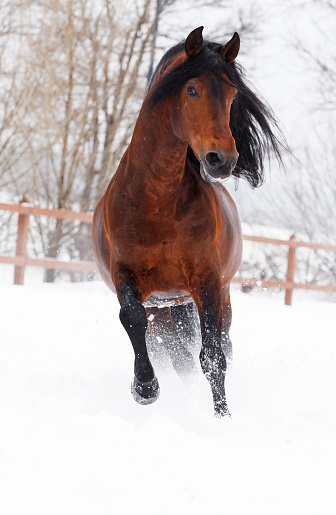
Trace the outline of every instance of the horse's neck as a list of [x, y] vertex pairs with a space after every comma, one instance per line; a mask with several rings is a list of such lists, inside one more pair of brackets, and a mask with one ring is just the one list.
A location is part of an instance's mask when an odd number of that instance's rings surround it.
[[128, 166], [128, 172], [132, 175], [132, 179], [139, 185], [143, 193], [150, 192], [151, 196], [155, 191], [155, 196], [160, 197], [172, 195], [181, 182], [184, 174], [186, 157], [188, 144], [175, 136], [172, 130], [169, 117], [164, 111], [164, 107], [159, 106], [154, 113], [148, 115], [142, 110], [139, 115], [134, 131], [133, 137], [129, 147]]

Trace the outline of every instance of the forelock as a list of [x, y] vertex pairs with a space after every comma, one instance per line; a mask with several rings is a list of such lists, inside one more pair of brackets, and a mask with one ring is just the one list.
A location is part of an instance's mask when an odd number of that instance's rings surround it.
[[[208, 71], [217, 72], [222, 70], [231, 83], [235, 84], [235, 68], [234, 63], [228, 64], [221, 55], [220, 52], [222, 45], [215, 43], [204, 41], [202, 49], [198, 54], [187, 59], [166, 71], [173, 63], [184, 48], [183, 42], [169, 50], [161, 60], [153, 75], [153, 77], [150, 83], [151, 88], [146, 98], [146, 102], [150, 110], [154, 109], [158, 105], [175, 92], [181, 89], [190, 79], [195, 78]], [[217, 73], [215, 75], [223, 80], [226, 80]]]

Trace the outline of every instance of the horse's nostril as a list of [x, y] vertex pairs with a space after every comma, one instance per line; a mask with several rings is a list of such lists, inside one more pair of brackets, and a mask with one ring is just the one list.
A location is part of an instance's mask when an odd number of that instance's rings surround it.
[[230, 160], [228, 164], [231, 169], [233, 170], [235, 167], [238, 161], [238, 157], [240, 156], [236, 155], [238, 156], [235, 156]]
[[210, 166], [214, 167], [222, 163], [222, 159], [220, 157], [218, 153], [214, 152], [207, 152], [205, 157], [207, 162]]

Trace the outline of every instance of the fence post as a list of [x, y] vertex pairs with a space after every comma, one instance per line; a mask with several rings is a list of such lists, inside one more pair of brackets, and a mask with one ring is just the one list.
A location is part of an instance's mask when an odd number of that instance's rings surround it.
[[[27, 246], [29, 226], [29, 215], [20, 213], [18, 219], [17, 243], [16, 248], [16, 256], [25, 257], [27, 256]], [[15, 266], [14, 277], [14, 285], [23, 285], [24, 283], [25, 265], [21, 266]], [[20, 202], [21, 204], [29, 202], [24, 196]]]
[[[294, 280], [294, 276], [296, 264], [296, 247], [292, 246], [289, 246], [288, 253], [288, 263], [287, 268], [286, 281], [291, 282]], [[293, 288], [287, 288], [285, 294], [285, 305], [291, 306], [292, 300], [292, 298]], [[294, 241], [295, 239], [295, 234], [291, 235], [289, 242], [290, 241]]]

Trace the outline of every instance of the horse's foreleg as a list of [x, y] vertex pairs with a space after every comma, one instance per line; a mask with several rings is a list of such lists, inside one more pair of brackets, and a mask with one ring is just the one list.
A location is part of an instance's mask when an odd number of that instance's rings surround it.
[[221, 342], [222, 336], [222, 298], [220, 282], [210, 278], [204, 282], [204, 287], [201, 288], [195, 299], [199, 311], [202, 339], [202, 346], [200, 354], [200, 359], [201, 367], [211, 387], [213, 398], [215, 417], [222, 417], [230, 415], [227, 404], [225, 390], [225, 383], [226, 361], [222, 348]]
[[134, 379], [132, 385], [132, 393], [135, 400], [140, 404], [149, 404], [155, 401], [159, 395], [159, 385], [147, 352], [146, 341], [145, 337], [147, 328], [147, 318], [145, 309], [135, 288], [131, 282], [126, 282], [118, 287], [117, 291], [119, 300], [121, 306], [119, 318], [129, 337], [134, 350], [135, 357], [134, 368]]

